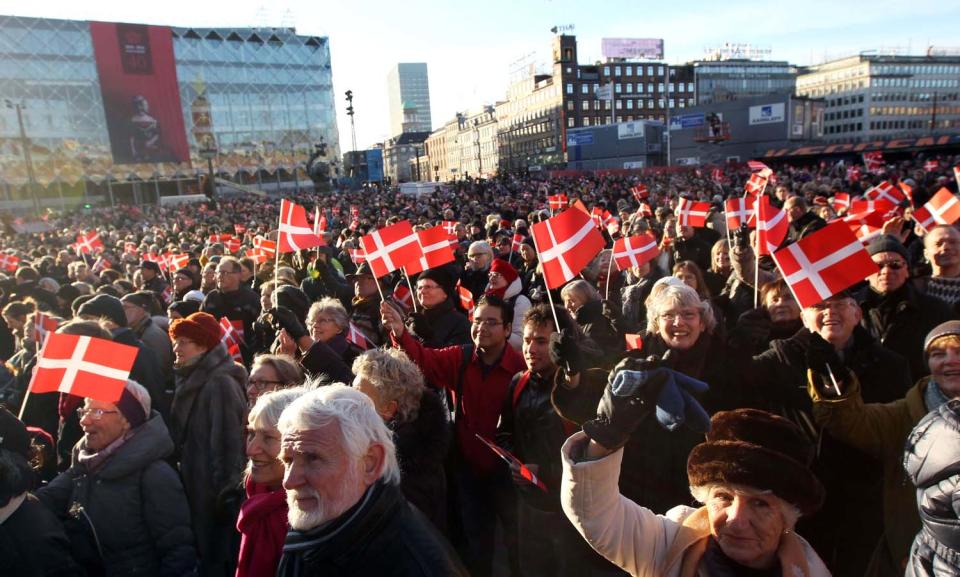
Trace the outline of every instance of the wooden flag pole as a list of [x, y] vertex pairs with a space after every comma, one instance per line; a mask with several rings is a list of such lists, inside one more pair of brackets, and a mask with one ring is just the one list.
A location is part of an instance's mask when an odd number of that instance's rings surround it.
[[409, 288], [411, 292], [411, 300], [414, 313], [418, 313], [416, 292], [415, 291], [408, 273], [405, 267], [402, 267], [404, 276], [406, 279]]
[[754, 295], [754, 309], [759, 308], [759, 257], [760, 259], [759, 250], [759, 215], [757, 215], [758, 228], [755, 237], [754, 258], [755, 256]]
[[541, 270], [541, 275], [544, 281], [544, 285], [546, 290], [551, 311], [554, 319], [556, 331], [560, 332], [559, 322], [552, 297], [551, 290], [548, 285], [542, 260], [537, 241], [536, 236], [532, 228], [531, 229], [531, 235], [533, 239], [535, 250], [538, 256], [538, 263]]
[[612, 271], [614, 260], [614, 253], [613, 248], [611, 248], [610, 256], [608, 264], [608, 268], [606, 281], [605, 294], [605, 300], [609, 300], [610, 280], [612, 275]]

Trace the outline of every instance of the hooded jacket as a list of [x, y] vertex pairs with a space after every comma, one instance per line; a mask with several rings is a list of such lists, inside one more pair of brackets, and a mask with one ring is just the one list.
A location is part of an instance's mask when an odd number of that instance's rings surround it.
[[76, 458], [85, 443], [81, 439], [74, 451], [73, 464], [47, 486], [37, 491], [38, 498], [61, 518], [66, 518], [79, 505], [92, 525], [99, 543], [106, 575], [178, 576], [188, 574], [193, 570], [196, 560], [190, 523], [190, 513], [182, 485], [176, 473], [165, 460], [173, 452], [173, 444], [161, 416], [154, 410], [149, 420], [135, 430], [127, 440], [95, 470], [90, 470]]

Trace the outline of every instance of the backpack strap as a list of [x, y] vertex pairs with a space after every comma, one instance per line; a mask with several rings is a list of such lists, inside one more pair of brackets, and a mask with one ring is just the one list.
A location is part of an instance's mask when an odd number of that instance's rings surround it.
[[464, 383], [465, 373], [469, 364], [472, 359], [475, 344], [471, 343], [461, 346], [462, 356], [463, 354], [459, 369], [458, 376], [454, 386], [455, 397], [453, 400], [455, 404], [453, 413], [453, 421], [456, 422], [460, 417], [462, 413], [462, 395]]

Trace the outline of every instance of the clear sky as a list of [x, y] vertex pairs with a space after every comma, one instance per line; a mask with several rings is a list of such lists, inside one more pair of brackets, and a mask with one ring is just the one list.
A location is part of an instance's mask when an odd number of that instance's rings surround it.
[[329, 36], [342, 151], [350, 148], [350, 130], [342, 95], [346, 89], [354, 90], [358, 146], [364, 147], [387, 138], [390, 125], [385, 83], [389, 68], [396, 62], [428, 62], [433, 124], [438, 128], [459, 111], [504, 99], [512, 64], [530, 55], [543, 64], [549, 59], [553, 25], [575, 25], [581, 63], [599, 61], [601, 37], [664, 37], [666, 61], [674, 64], [702, 57], [705, 48], [729, 42], [747, 42], [771, 50], [771, 58], [803, 65], [873, 49], [900, 48], [922, 55], [929, 46], [960, 47], [956, 32], [960, 17], [960, 2], [937, 0], [813, 0], [788, 3], [739, 0], [667, 2], [629, 0], [489, 0], [470, 2], [455, 0], [125, 0], [0, 0], [0, 14], [206, 27], [225, 26], [294, 26], [300, 34]]

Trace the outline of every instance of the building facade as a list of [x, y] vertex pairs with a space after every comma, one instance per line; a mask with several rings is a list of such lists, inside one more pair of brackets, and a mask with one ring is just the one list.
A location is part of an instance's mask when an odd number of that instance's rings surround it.
[[696, 94], [696, 101], [698, 105], [759, 97], [775, 94], [794, 94], [799, 67], [782, 61], [751, 60], [739, 58], [726, 60], [708, 60], [696, 61], [689, 64], [693, 71]]
[[389, 70], [387, 81], [390, 118], [390, 133], [392, 138], [408, 132], [430, 132], [432, 128], [428, 73], [427, 63], [399, 63]]
[[423, 173], [417, 174], [417, 162], [420, 157], [427, 155], [424, 143], [430, 134], [429, 132], [406, 132], [398, 136], [387, 140], [383, 147], [383, 162], [385, 175], [390, 182], [394, 183], [424, 180], [429, 180], [429, 175]]
[[[201, 151], [215, 155], [212, 164], [221, 175], [254, 184], [307, 182], [302, 170], [317, 143], [324, 143], [325, 157], [317, 160], [333, 169], [340, 154], [333, 96], [329, 46], [327, 37], [303, 36], [288, 28], [178, 28], [138, 26], [153, 33], [170, 34], [176, 75], [174, 91], [179, 98], [188, 157], [178, 162], [117, 162], [116, 149], [113, 154], [91, 22], [81, 21], [0, 16], [0, 100], [9, 102], [0, 112], [0, 199], [15, 200], [37, 195], [43, 205], [70, 204], [89, 196], [108, 195], [118, 202], [151, 202], [161, 195], [195, 192], [199, 176], [207, 173], [207, 162]], [[29, 143], [30, 159], [22, 155], [24, 135]], [[16, 112], [23, 120], [22, 134]]]
[[872, 140], [960, 134], [960, 56], [911, 56], [862, 54], [809, 67], [797, 80], [796, 94], [824, 99], [827, 105], [825, 119], [825, 140], [834, 143], [858, 143]]

